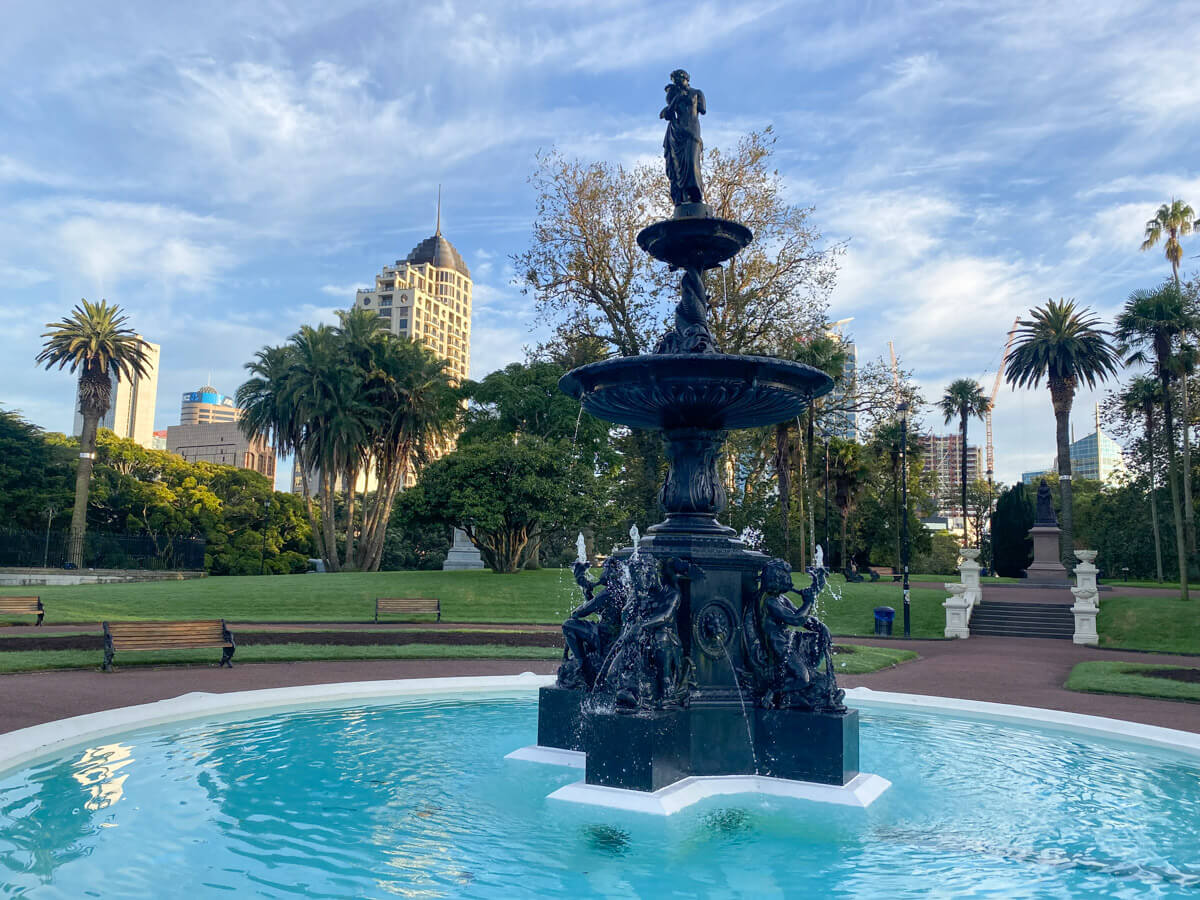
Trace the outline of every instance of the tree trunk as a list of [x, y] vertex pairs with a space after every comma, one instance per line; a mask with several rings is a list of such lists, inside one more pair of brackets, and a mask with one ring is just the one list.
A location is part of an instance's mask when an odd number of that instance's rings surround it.
[[1161, 583], [1164, 579], [1162, 558], [1161, 537], [1157, 506], [1154, 443], [1153, 411], [1146, 409], [1146, 428], [1150, 485], [1150, 500], [1153, 536], [1155, 551], [1156, 573], [1157, 580]]
[[788, 457], [788, 424], [783, 423], [775, 425], [775, 445], [773, 459], [777, 481], [777, 489], [783, 537], [784, 559], [790, 559], [790, 524], [791, 474]]
[[98, 414], [92, 409], [83, 413], [83, 427], [80, 439], [80, 447], [76, 477], [75, 496], [70, 527], [67, 559], [76, 568], [82, 567], [88, 501], [90, 489], [90, 480], [94, 463], [99, 419], [103, 413]]
[[1175, 463], [1174, 420], [1168, 376], [1163, 365], [1160, 364], [1160, 379], [1163, 391], [1164, 428], [1167, 451], [1167, 473], [1174, 515], [1177, 557], [1181, 595], [1181, 599], [1188, 600], [1188, 558], [1186, 548], [1185, 528], [1180, 498], [1179, 479]]
[[961, 506], [963, 521], [963, 546], [968, 546], [967, 505], [967, 442], [968, 418], [965, 409], [961, 414], [961, 467], [960, 472], [961, 494]]
[[848, 517], [849, 511], [847, 509], [842, 511], [841, 534], [841, 557], [840, 564], [843, 572], [848, 572], [850, 560], [847, 551], [847, 533]]
[[[815, 480], [812, 476], [814, 445], [814, 414], [810, 405], [807, 415], [806, 435], [804, 452], [806, 462], [804, 472], [807, 506], [808, 525], [811, 551], [811, 558], [815, 562], [815, 550], [817, 543], [817, 535], [815, 527]], [[824, 547], [823, 552], [828, 555], [830, 548]]]
[[1185, 372], [1181, 378], [1181, 393], [1183, 496], [1183, 504], [1187, 543], [1190, 554], [1194, 554], [1196, 550], [1196, 533], [1192, 495], [1192, 478], [1190, 444], [1190, 431], [1191, 419], [1188, 388], [1188, 378]]
[[325, 560], [327, 568], [332, 572], [340, 572], [340, 564], [336, 544], [336, 535], [334, 521], [335, 478], [326, 466], [322, 465], [320, 469], [321, 493], [322, 526], [325, 543]]
[[1050, 388], [1056, 424], [1056, 440], [1061, 512], [1060, 525], [1060, 559], [1069, 572], [1075, 568], [1073, 525], [1073, 489], [1070, 453], [1070, 440], [1069, 423], [1074, 391], [1069, 384], [1051, 381]]
[[346, 538], [345, 542], [342, 569], [352, 571], [355, 566], [355, 506], [357, 471], [353, 466], [348, 466], [345, 475], [347, 482]]
[[801, 572], [807, 570], [809, 563], [808, 543], [809, 535], [806, 525], [807, 505], [806, 499], [807, 471], [806, 463], [803, 451], [802, 435], [798, 433], [797, 438], [798, 445], [793, 456], [793, 462], [798, 461], [800, 470], [800, 482], [796, 493], [798, 517], [797, 521], [799, 532], [797, 543], [798, 558]]

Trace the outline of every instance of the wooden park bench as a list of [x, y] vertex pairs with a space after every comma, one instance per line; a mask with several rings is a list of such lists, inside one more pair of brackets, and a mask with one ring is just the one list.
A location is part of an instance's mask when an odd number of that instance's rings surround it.
[[236, 649], [235, 641], [224, 620], [215, 620], [180, 622], [156, 622], [102, 623], [105, 649], [103, 671], [111, 671], [113, 657], [116, 651], [141, 651], [210, 648], [223, 647], [220, 666], [232, 667], [231, 659]]
[[441, 613], [440, 608], [440, 600], [432, 598], [377, 598], [376, 603], [374, 620], [377, 624], [381, 613], [394, 615], [399, 614], [407, 615], [416, 614], [436, 614], [437, 622], [440, 622]]
[[38, 596], [28, 597], [9, 596], [0, 598], [0, 618], [5, 618], [12, 615], [33, 615], [38, 616], [35, 625], [42, 625], [44, 617], [44, 607]]

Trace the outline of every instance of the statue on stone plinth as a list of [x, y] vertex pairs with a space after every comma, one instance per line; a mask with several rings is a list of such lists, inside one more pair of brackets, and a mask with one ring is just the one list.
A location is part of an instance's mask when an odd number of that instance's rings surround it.
[[1053, 507], [1053, 500], [1051, 490], [1045, 478], [1042, 478], [1037, 491], [1035, 526], [1044, 526], [1057, 527], [1058, 523]]
[[666, 104], [659, 116], [668, 123], [663, 145], [672, 201], [677, 205], [703, 202], [703, 189], [701, 162], [703, 145], [698, 116], [706, 114], [706, 106], [703, 92], [690, 86], [688, 73], [681, 68], [671, 72], [671, 83], [665, 87]]
[[[844, 692], [838, 688], [832, 662], [833, 646], [829, 630], [812, 613], [816, 598], [824, 584], [823, 569], [808, 569], [813, 581], [809, 587], [798, 590], [793, 585], [790, 565], [782, 559], [770, 559], [760, 573], [754, 616], [747, 617], [757, 628], [757, 633], [751, 628], [748, 638], [748, 656], [756, 671], [762, 706], [768, 708], [839, 712], [844, 710]], [[798, 609], [787, 597], [788, 592], [801, 595], [802, 602]]]

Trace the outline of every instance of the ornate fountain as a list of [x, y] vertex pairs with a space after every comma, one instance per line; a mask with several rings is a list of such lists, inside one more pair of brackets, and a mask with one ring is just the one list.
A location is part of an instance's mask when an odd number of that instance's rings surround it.
[[814, 368], [784, 359], [722, 354], [709, 328], [703, 273], [730, 260], [754, 238], [744, 225], [714, 217], [703, 199], [699, 116], [706, 112], [704, 93], [690, 86], [687, 73], [677, 69], [666, 89], [664, 156], [675, 209], [673, 217], [646, 227], [637, 237], [640, 248], [682, 274], [674, 324], [651, 354], [611, 359], [577, 368], [563, 377], [559, 386], [593, 415], [612, 423], [662, 432], [669, 469], [659, 500], [667, 518], [650, 528], [645, 539], [605, 560], [599, 580], [592, 580], [582, 551], [574, 572], [585, 599], [563, 626], [566, 646], [556, 685], [540, 691], [539, 747], [586, 752], [586, 784], [652, 792], [691, 776], [754, 775], [841, 786], [858, 776], [858, 713], [845, 707], [834, 674], [830, 633], [811, 613], [825, 573], [820, 567], [809, 570], [810, 585], [796, 591], [788, 564], [751, 549], [717, 518], [727, 505], [718, 465], [728, 431], [792, 421], [813, 399], [832, 390], [831, 378]]

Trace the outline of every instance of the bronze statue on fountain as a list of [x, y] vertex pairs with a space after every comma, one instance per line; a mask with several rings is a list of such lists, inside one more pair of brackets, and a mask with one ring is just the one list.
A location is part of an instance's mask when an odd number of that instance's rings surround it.
[[834, 676], [830, 633], [811, 613], [825, 573], [818, 569], [798, 608], [786, 598], [793, 589], [788, 565], [749, 548], [718, 518], [727, 504], [720, 462], [728, 431], [789, 422], [833, 386], [830, 377], [814, 368], [780, 358], [721, 353], [708, 325], [709, 304], [703, 273], [729, 261], [754, 238], [745, 225], [713, 216], [703, 200], [699, 117], [707, 112], [704, 94], [691, 86], [687, 73], [676, 69], [666, 90], [664, 155], [674, 214], [638, 234], [638, 246], [682, 275], [673, 325], [652, 354], [609, 359], [577, 368], [561, 378], [560, 388], [598, 418], [627, 427], [659, 431], [664, 439], [668, 470], [659, 498], [667, 518], [650, 528], [638, 547], [626, 548], [607, 561], [599, 583], [586, 578], [586, 567], [575, 572], [586, 598], [563, 627], [568, 646], [557, 687], [543, 688], [539, 706], [539, 745], [585, 751], [587, 783], [648, 791], [692, 775], [756, 774], [842, 785], [858, 774], [857, 712], [845, 708]]

